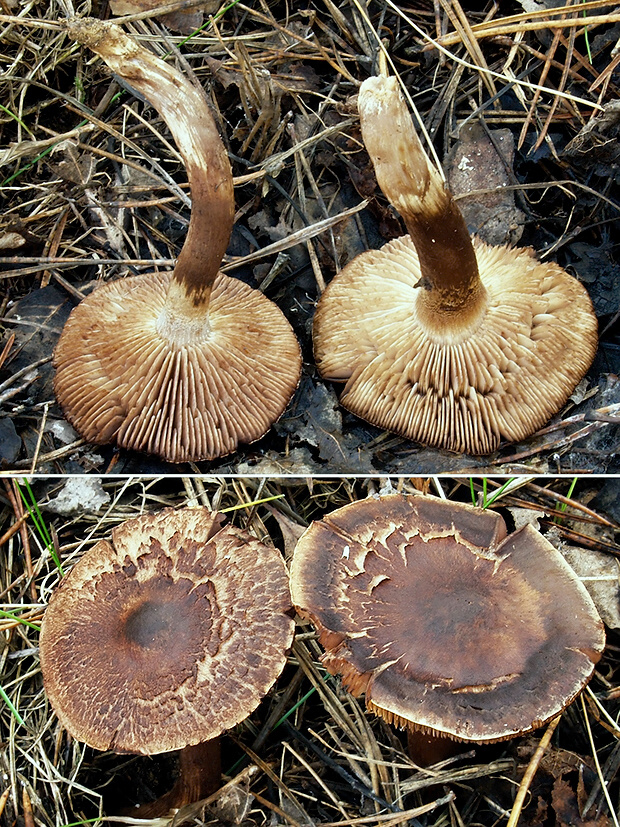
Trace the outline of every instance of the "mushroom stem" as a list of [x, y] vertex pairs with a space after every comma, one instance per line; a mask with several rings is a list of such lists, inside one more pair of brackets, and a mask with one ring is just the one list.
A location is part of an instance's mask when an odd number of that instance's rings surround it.
[[167, 815], [171, 811], [206, 798], [219, 789], [221, 781], [220, 737], [181, 749], [179, 756], [179, 773], [176, 782], [169, 791], [154, 801], [139, 806], [131, 811], [132, 816], [138, 818], [154, 818]]
[[371, 77], [364, 82], [359, 90], [358, 103], [363, 139], [374, 166], [379, 187], [402, 216], [416, 249], [420, 261], [421, 277], [417, 286], [425, 288], [419, 292], [416, 308], [423, 321], [437, 322], [436, 315], [452, 317], [458, 315], [458, 325], [469, 324], [483, 314], [486, 304], [486, 292], [480, 280], [476, 256], [464, 218], [445, 185], [439, 172], [430, 161], [421, 144], [395, 77]]
[[440, 737], [434, 734], [407, 727], [407, 748], [410, 759], [419, 767], [427, 767], [458, 754], [466, 748], [463, 744], [448, 738]]
[[166, 316], [192, 318], [204, 314], [213, 284], [229, 241], [234, 219], [234, 199], [231, 169], [226, 150], [219, 134], [203, 90], [190, 83], [179, 71], [140, 46], [117, 25], [90, 18], [70, 20], [67, 27], [68, 35], [97, 53], [117, 75], [156, 108], [172, 133], [186, 166], [192, 197], [191, 217], [186, 240], [178, 258], [166, 305]]
[[181, 750], [179, 758], [179, 776], [170, 793], [175, 794], [176, 799], [171, 806], [180, 807], [207, 797], [217, 790], [221, 785], [221, 759], [220, 738], [218, 737]]

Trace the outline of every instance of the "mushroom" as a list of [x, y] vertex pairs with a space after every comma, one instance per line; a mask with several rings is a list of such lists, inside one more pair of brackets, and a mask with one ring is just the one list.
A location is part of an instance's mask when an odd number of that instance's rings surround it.
[[207, 796], [220, 785], [218, 736], [247, 717], [258, 705], [283, 668], [293, 634], [290, 594], [284, 561], [278, 551], [232, 525], [222, 525], [223, 515], [201, 507], [178, 510], [168, 509], [126, 521], [112, 530], [112, 543], [104, 539], [87, 551], [52, 595], [43, 620], [40, 643], [41, 666], [47, 695], [62, 725], [77, 739], [99, 750], [148, 755], [181, 749], [181, 776], [172, 791], [139, 814], [159, 814]]
[[174, 271], [136, 276], [105, 284], [74, 308], [54, 352], [55, 394], [67, 418], [86, 440], [96, 443], [115, 442], [122, 447], [154, 454], [172, 462], [212, 459], [234, 451], [240, 442], [248, 443], [260, 438], [283, 412], [298, 383], [301, 369], [300, 349], [290, 325], [278, 307], [257, 290], [218, 271], [230, 237], [235, 216], [231, 167], [204, 93], [180, 73], [127, 36], [118, 26], [89, 18], [71, 21], [66, 28], [71, 37], [95, 51], [121, 79], [142, 95], [160, 112], [176, 141], [187, 168], [193, 201], [189, 230]]
[[396, 494], [350, 503], [309, 526], [298, 542], [291, 565], [291, 593], [299, 614], [313, 622], [325, 651], [322, 662], [331, 674], [341, 674], [344, 685], [355, 695], [365, 694], [367, 708], [395, 725], [462, 741], [495, 742], [526, 733], [558, 715], [586, 685], [605, 646], [604, 627], [586, 590], [558, 551], [529, 524], [509, 536], [500, 514], [431, 497]]
[[465, 221], [436, 168], [430, 162], [421, 145], [395, 78], [371, 77], [361, 85], [358, 100], [362, 134], [381, 189], [403, 217], [409, 234], [358, 256], [331, 281], [318, 303], [313, 330], [315, 358], [322, 377], [346, 383], [340, 400], [347, 409], [371, 423], [427, 445], [474, 454], [494, 452], [501, 440], [518, 441], [531, 434], [562, 407], [593, 361], [597, 342], [597, 325], [588, 294], [581, 284], [553, 262], [539, 263], [532, 249], [493, 247], [469, 235]]

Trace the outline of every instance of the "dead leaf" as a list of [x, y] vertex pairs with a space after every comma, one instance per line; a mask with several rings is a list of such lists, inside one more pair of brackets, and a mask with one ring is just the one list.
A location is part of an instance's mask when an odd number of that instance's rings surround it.
[[611, 163], [617, 162], [620, 155], [620, 150], [618, 146], [618, 137], [620, 133], [620, 101], [614, 100], [607, 104], [602, 111], [593, 116], [565, 147], [564, 154], [570, 156], [584, 155], [588, 153], [594, 152], [597, 159], [602, 162]]
[[[539, 771], [547, 774], [554, 778], [559, 778], [568, 773], [579, 770], [585, 764], [585, 759], [576, 753], [551, 745], [540, 761]], [[531, 735], [525, 737], [516, 749], [520, 761], [529, 762], [539, 745], [539, 736]]]
[[0, 250], [13, 249], [17, 249], [26, 243], [26, 239], [21, 234], [14, 232], [5, 232], [0, 235]]
[[445, 172], [451, 192], [456, 196], [467, 196], [458, 199], [458, 204], [470, 229], [490, 244], [516, 243], [522, 235], [525, 216], [515, 205], [514, 191], [505, 189], [513, 180], [507, 171], [512, 169], [514, 157], [514, 137], [509, 129], [496, 129], [491, 132], [491, 137], [479, 123], [472, 123], [461, 129], [459, 139], [448, 154], [445, 163]]
[[532, 525], [538, 532], [540, 529], [539, 519], [546, 517], [546, 512], [540, 510], [516, 507], [507, 507], [512, 516], [515, 524], [515, 531], [517, 531], [525, 525]]
[[169, 827], [178, 827], [186, 823], [204, 823], [214, 819], [221, 824], [240, 824], [245, 819], [251, 808], [254, 797], [250, 792], [251, 779], [259, 773], [259, 768], [255, 765], [251, 765], [243, 770], [236, 776], [208, 798], [183, 807], [178, 810]]
[[581, 580], [591, 596], [602, 619], [607, 626], [615, 629], [620, 628], [620, 560], [595, 550], [579, 547], [567, 546], [562, 544], [559, 549], [566, 560]]
[[552, 793], [552, 805], [556, 814], [557, 822], [557, 827], [609, 827], [610, 821], [605, 815], [601, 814], [598, 818], [591, 820], [585, 820], [581, 818], [577, 802], [576, 794], [569, 783], [564, 778], [558, 778], [554, 783]]
[[[185, 34], [189, 34], [201, 26], [204, 20], [204, 15], [214, 13], [219, 8], [219, 0], [205, 0], [204, 2], [190, 9], [176, 11], [161, 15], [156, 15], [169, 29]], [[135, 14], [156, 9], [169, 4], [169, 0], [110, 0], [110, 8], [113, 14], [118, 16]]]
[[51, 146], [54, 146], [68, 138], [76, 136], [80, 136], [87, 132], [91, 131], [95, 128], [93, 124], [86, 124], [66, 133], [54, 136], [46, 139], [16, 142], [10, 144], [8, 148], [0, 151], [0, 167], [20, 159], [40, 153]]
[[276, 507], [268, 505], [265, 506], [276, 520], [279, 526], [283, 536], [284, 546], [284, 555], [286, 560], [290, 560], [299, 539], [306, 529], [306, 528], [284, 514]]
[[52, 158], [60, 154], [63, 158], [58, 162], [49, 162], [50, 167], [64, 182], [85, 187], [91, 180], [95, 166], [94, 158], [91, 154], [79, 151], [74, 141], [66, 140], [56, 145], [51, 153]]

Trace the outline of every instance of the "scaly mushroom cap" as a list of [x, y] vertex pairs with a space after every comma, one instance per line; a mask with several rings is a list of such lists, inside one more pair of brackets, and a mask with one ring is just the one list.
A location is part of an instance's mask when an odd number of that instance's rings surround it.
[[463, 335], [430, 333], [417, 314], [420, 273], [418, 255], [408, 234], [387, 244], [380, 250], [361, 253], [329, 284], [317, 307], [313, 332], [315, 357], [320, 374], [326, 379], [346, 382], [340, 401], [350, 411], [373, 424], [424, 444], [472, 454], [486, 454], [496, 449], [501, 440], [518, 441], [534, 432], [562, 407], [591, 364], [597, 345], [597, 324], [587, 292], [579, 282], [554, 263], [539, 263], [530, 248], [492, 247], [474, 237], [473, 242], [482, 283], [487, 292], [487, 306], [481, 321]]
[[52, 596], [42, 624], [40, 653], [45, 689], [60, 721], [74, 737], [97, 749], [146, 754], [170, 751], [211, 739], [243, 720], [253, 711], [282, 670], [293, 636], [288, 579], [281, 555], [239, 528], [221, 525], [224, 516], [200, 507], [178, 511], [170, 509], [129, 520], [112, 530], [112, 543], [100, 541], [82, 557]]
[[312, 524], [299, 540], [290, 570], [293, 601], [302, 615], [312, 619], [325, 649], [324, 664], [332, 674], [341, 674], [345, 685], [355, 694], [365, 693], [368, 708], [396, 725], [431, 731], [460, 740], [488, 742], [506, 739], [538, 727], [562, 711], [586, 684], [605, 646], [603, 625], [586, 590], [558, 552], [530, 525], [507, 537], [503, 519], [492, 512], [422, 496], [393, 495], [351, 503]]
[[501, 439], [518, 441], [535, 431], [563, 406], [593, 360], [597, 342], [597, 324], [586, 289], [554, 263], [538, 263], [531, 249], [494, 248], [470, 237], [462, 214], [422, 147], [395, 78], [373, 77], [363, 82], [358, 97], [362, 133], [381, 188], [404, 219], [409, 234], [377, 250], [361, 254], [333, 279], [318, 304], [313, 331], [315, 357], [321, 376], [346, 383], [340, 402], [355, 414], [376, 425], [428, 445], [475, 454], [485, 454], [497, 449]]
[[171, 462], [206, 460], [232, 453], [240, 443], [249, 443], [263, 436], [284, 410], [299, 381], [301, 355], [295, 335], [280, 309], [259, 292], [238, 280], [219, 274], [214, 282], [207, 318], [165, 324], [165, 299], [173, 274], [135, 276], [101, 286], [72, 311], [54, 354], [56, 395], [69, 422], [89, 441], [100, 444], [115, 442], [121, 447], [158, 455]]

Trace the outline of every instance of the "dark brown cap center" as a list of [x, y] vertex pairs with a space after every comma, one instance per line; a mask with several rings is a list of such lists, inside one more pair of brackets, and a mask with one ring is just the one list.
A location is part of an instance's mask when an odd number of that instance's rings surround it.
[[153, 601], [147, 600], [130, 613], [125, 622], [124, 633], [127, 641], [143, 648], [165, 648], [183, 631], [184, 623], [179, 617], [178, 611], [169, 603], [160, 603]]

